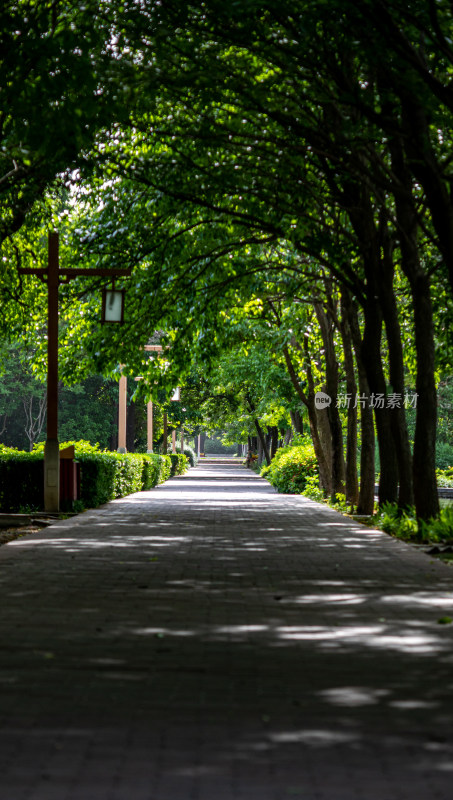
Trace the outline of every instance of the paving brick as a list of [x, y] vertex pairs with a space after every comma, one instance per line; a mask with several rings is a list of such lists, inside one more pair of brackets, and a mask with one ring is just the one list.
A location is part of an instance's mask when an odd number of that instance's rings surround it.
[[0, 800], [298, 800], [446, 800], [450, 798], [453, 763], [453, 626], [437, 624], [440, 617], [453, 616], [452, 569], [385, 535], [361, 526], [303, 497], [278, 495], [265, 481], [239, 466], [204, 465], [151, 491], [135, 494], [0, 547], [0, 588], [2, 595], [0, 666]]

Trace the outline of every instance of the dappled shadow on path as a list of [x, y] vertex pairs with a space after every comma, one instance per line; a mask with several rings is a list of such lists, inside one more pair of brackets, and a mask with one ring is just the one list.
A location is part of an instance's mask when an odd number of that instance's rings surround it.
[[[244, 797], [318, 796], [327, 798], [398, 797], [395, 787], [402, 781], [413, 798], [444, 797], [452, 772], [453, 626], [439, 624], [438, 619], [453, 616], [452, 580], [447, 568], [387, 537], [300, 498], [277, 496], [266, 483], [252, 479], [253, 489], [242, 491], [235, 480], [205, 480], [200, 494], [191, 472], [185, 481], [175, 481], [153, 492], [127, 498], [8, 545], [0, 573], [0, 586], [6, 610], [4, 618], [15, 633], [0, 653], [1, 676], [8, 688], [8, 708], [20, 731], [28, 711], [52, 766], [54, 742], [96, 741], [93, 730], [117, 744], [119, 731], [132, 731], [131, 760], [161, 749], [160, 778], [151, 759], [147, 775], [155, 781], [153, 800], [202, 795], [210, 779], [218, 782], [233, 770], [238, 785], [226, 797], [241, 797], [237, 787], [245, 785]], [[268, 795], [266, 786], [278, 776], [280, 794]], [[164, 786], [171, 773], [178, 788], [172, 796]], [[369, 774], [373, 771], [376, 795], [369, 792]], [[348, 786], [350, 794], [338, 794], [341, 785]]]

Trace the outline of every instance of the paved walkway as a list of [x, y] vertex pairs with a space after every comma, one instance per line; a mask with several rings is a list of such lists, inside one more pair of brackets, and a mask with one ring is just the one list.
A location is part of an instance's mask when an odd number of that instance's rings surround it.
[[453, 616], [453, 569], [376, 531], [370, 530], [302, 497], [276, 495], [266, 482], [243, 469], [224, 465], [199, 468], [152, 491], [131, 496], [0, 547], [1, 614], [0, 685], [0, 800], [377, 800], [450, 800], [453, 793], [453, 625], [438, 624], [439, 617]]

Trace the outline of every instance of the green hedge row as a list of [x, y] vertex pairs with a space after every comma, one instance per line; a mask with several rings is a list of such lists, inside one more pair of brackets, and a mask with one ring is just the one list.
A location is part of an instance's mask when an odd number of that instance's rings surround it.
[[[70, 442], [60, 445], [64, 447], [73, 444], [75, 448], [75, 458], [80, 464], [81, 481], [80, 494], [80, 503], [86, 508], [94, 508], [113, 499], [143, 490], [147, 490], [165, 481], [173, 474], [183, 474], [187, 468], [187, 458], [180, 455], [172, 456], [152, 454], [120, 454], [115, 452], [101, 451], [98, 446], [93, 446], [86, 442]], [[34, 510], [41, 509], [43, 505], [43, 446], [41, 443], [31, 454], [0, 446], [0, 512], [16, 512], [20, 510]]]
[[35, 452], [29, 453], [16, 450], [0, 445], [0, 511], [6, 513], [43, 509], [43, 454]]

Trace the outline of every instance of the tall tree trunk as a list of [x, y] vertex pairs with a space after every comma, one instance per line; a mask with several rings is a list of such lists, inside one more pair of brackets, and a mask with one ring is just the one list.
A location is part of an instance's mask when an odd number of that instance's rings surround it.
[[[404, 131], [403, 137], [390, 141], [398, 150], [398, 178], [403, 177], [402, 187], [410, 192], [409, 197], [412, 197], [412, 181], [407, 179], [409, 168], [423, 188], [431, 215], [432, 222], [438, 238], [439, 247], [448, 270], [451, 289], [453, 290], [453, 197], [451, 188], [449, 171], [439, 165], [432, 143], [431, 120], [421, 97], [417, 97], [409, 88], [402, 92], [403, 127]], [[396, 165], [395, 157], [392, 159], [392, 166]]]
[[[382, 312], [372, 295], [365, 305], [365, 325], [361, 351], [361, 358], [366, 370], [367, 380], [371, 393], [386, 398], [386, 383], [381, 358]], [[374, 411], [379, 449], [380, 465], [379, 500], [380, 506], [386, 502], [396, 502], [398, 491], [398, 469], [395, 450], [395, 446], [390, 424], [389, 409], [375, 404]]]
[[393, 246], [389, 239], [386, 220], [383, 214], [380, 225], [382, 248], [382, 257], [380, 261], [380, 278], [378, 282], [380, 300], [386, 331], [388, 347], [390, 383], [394, 394], [401, 398], [389, 411], [391, 429], [395, 444], [395, 450], [398, 467], [398, 478], [399, 482], [398, 503], [401, 508], [413, 506], [414, 500], [412, 473], [412, 458], [405, 413], [404, 402], [404, 364], [400, 325], [393, 284], [394, 279]]
[[[271, 461], [271, 457], [269, 451], [266, 440], [266, 437], [256, 416], [253, 420], [255, 426], [260, 443], [266, 460], [266, 464], [270, 465]], [[249, 412], [253, 414], [257, 411], [249, 393], [247, 394], [246, 399], [248, 407]]]
[[361, 445], [360, 468], [360, 483], [357, 513], [361, 515], [371, 515], [374, 510], [375, 478], [375, 435], [373, 417], [373, 411], [370, 405], [370, 392], [364, 363], [362, 357], [362, 340], [357, 309], [352, 302], [349, 308], [349, 323], [352, 337], [357, 369], [360, 396], [367, 399], [360, 409]]
[[[382, 326], [383, 322], [379, 282], [381, 270], [381, 243], [376, 229], [374, 209], [366, 182], [350, 184], [347, 191], [348, 212], [360, 244], [366, 280], [363, 302], [363, 308], [365, 323], [361, 349], [361, 358], [366, 370], [367, 380], [371, 395], [381, 395], [386, 400], [386, 382], [381, 357]], [[398, 494], [398, 467], [388, 408], [376, 402], [374, 409], [379, 450], [380, 466], [379, 503], [396, 502]]]
[[416, 380], [417, 404], [413, 462], [413, 475], [416, 510], [418, 518], [426, 520], [439, 515], [439, 504], [437, 487], [435, 450], [436, 444], [437, 410], [437, 395], [434, 374], [434, 326], [429, 281], [429, 277], [420, 275], [411, 282], [414, 307], [415, 335], [417, 358], [417, 375]]
[[303, 435], [304, 430], [303, 429], [303, 419], [302, 414], [297, 410], [293, 410], [295, 411], [290, 411], [290, 416], [292, 425], [295, 433], [298, 434]]
[[278, 436], [279, 432], [277, 426], [270, 426], [268, 429], [270, 436], [270, 455], [272, 460], [275, 455], [278, 448]]
[[350, 322], [352, 301], [350, 291], [345, 287], [341, 288], [341, 308], [340, 329], [343, 347], [347, 395], [350, 399], [347, 408], [347, 433], [346, 456], [346, 499], [353, 506], [358, 505], [359, 495], [357, 468], [357, 406], [354, 401], [357, 394], [357, 386], [355, 376], [352, 335]]
[[395, 196], [397, 216], [401, 232], [401, 244], [402, 268], [410, 284], [414, 310], [415, 343], [417, 356], [417, 375], [416, 382], [417, 400], [416, 425], [414, 441], [413, 468], [413, 476], [416, 511], [419, 518], [426, 520], [439, 514], [439, 505], [437, 488], [435, 454], [437, 417], [437, 396], [435, 380], [435, 359], [434, 326], [429, 277], [424, 271], [420, 262], [417, 237], [418, 225], [418, 217], [413, 198], [411, 176], [404, 162], [402, 141], [394, 137], [391, 143], [392, 167], [399, 181]]
[[258, 459], [258, 464], [260, 464], [261, 466], [264, 457], [264, 453], [260, 439], [258, 439], [258, 453], [257, 451]]
[[254, 424], [256, 428], [259, 441], [260, 441], [262, 449], [263, 450], [267, 465], [270, 465], [271, 461], [269, 450], [267, 446], [266, 439], [265, 435], [257, 418], [254, 418]]
[[126, 448], [129, 453], [133, 453], [135, 450], [135, 436], [136, 414], [136, 407], [135, 402], [131, 401], [127, 407], [126, 437]]
[[[331, 397], [331, 402], [327, 409], [327, 416], [329, 421], [332, 447], [332, 495], [334, 500], [336, 493], [345, 493], [345, 469], [343, 445], [343, 436], [341, 420], [338, 407], [338, 363], [336, 357], [334, 341], [334, 327], [332, 321], [320, 303], [315, 303], [314, 307], [320, 328], [323, 341], [326, 372], [326, 393]], [[326, 287], [328, 295], [330, 290]]]
[[[283, 351], [289, 376], [297, 394], [307, 409], [309, 420], [310, 432], [318, 465], [320, 481], [321, 487], [326, 494], [331, 494], [332, 490], [332, 484], [330, 464], [326, 458], [320, 439], [313, 391], [309, 388], [309, 395], [305, 394], [300, 384], [298, 376], [290, 355], [288, 347], [284, 346]], [[307, 369], [307, 378], [309, 382], [309, 386], [313, 383], [312, 378]]]

